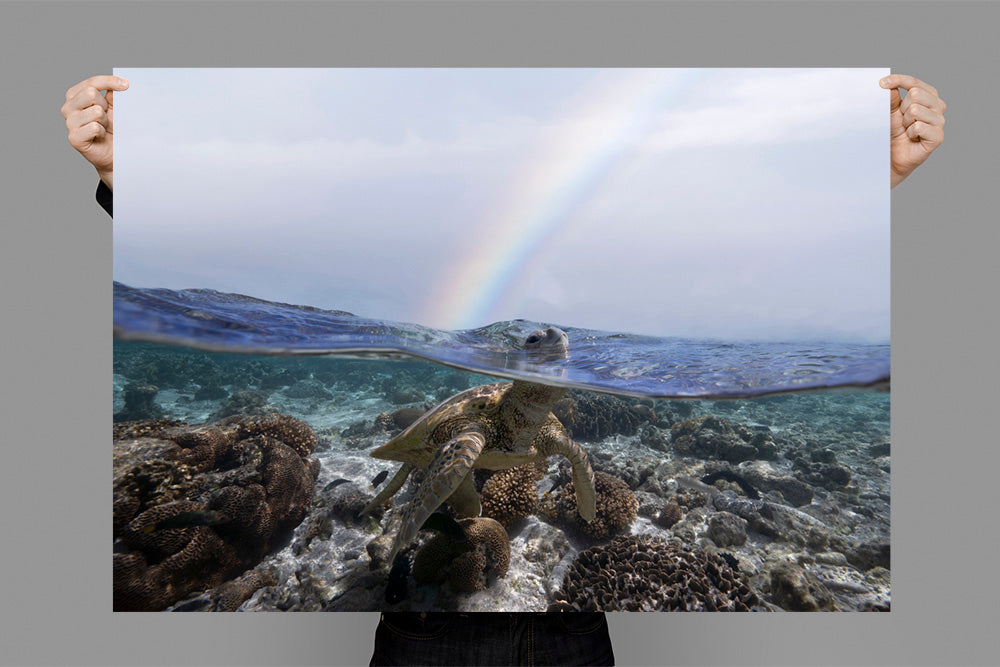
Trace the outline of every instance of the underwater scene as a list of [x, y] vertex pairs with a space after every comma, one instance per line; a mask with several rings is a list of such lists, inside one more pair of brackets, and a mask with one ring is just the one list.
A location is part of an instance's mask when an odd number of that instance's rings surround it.
[[204, 290], [140, 290], [116, 282], [113, 385], [114, 603], [115, 611], [890, 611], [890, 410], [888, 345], [803, 344], [655, 338], [517, 320], [469, 331], [443, 331]]

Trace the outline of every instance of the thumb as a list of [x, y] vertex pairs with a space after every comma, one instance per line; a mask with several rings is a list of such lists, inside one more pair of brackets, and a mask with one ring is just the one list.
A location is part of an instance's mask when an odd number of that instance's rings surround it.
[[[899, 110], [901, 103], [902, 99], [898, 88], [892, 88], [890, 91], [890, 112], [894, 112]], [[110, 92], [107, 94], [110, 96]]]
[[129, 81], [121, 77], [113, 77], [111, 81], [109, 82], [106, 95], [106, 100], [110, 109], [113, 104], [113, 91], [124, 91], [128, 89], [130, 85]]

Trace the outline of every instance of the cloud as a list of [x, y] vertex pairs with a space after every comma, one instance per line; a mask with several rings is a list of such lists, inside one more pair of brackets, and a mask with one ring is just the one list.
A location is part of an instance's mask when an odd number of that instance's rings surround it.
[[643, 145], [649, 152], [666, 151], [678, 148], [788, 143], [828, 139], [875, 127], [887, 127], [887, 117], [871, 115], [872, 104], [885, 102], [885, 92], [877, 85], [878, 77], [869, 70], [815, 70], [765, 73], [742, 78], [729, 87], [724, 80], [712, 85], [713, 91], [697, 104], [683, 104], [680, 110], [666, 113]]
[[550, 243], [524, 249], [528, 260], [489, 316], [492, 320], [522, 317], [656, 334], [826, 330], [870, 335], [873, 327], [888, 337], [888, 196], [884, 180], [884, 92], [876, 86], [880, 70], [160, 70], [126, 71], [134, 86], [116, 102], [116, 279], [138, 286], [209, 287], [434, 326], [443, 323], [420, 320], [422, 304], [461, 289], [478, 300], [477, 286], [448, 282], [448, 269], [479, 252], [487, 263], [513, 238], [516, 224], [534, 225], [544, 213], [560, 216]]

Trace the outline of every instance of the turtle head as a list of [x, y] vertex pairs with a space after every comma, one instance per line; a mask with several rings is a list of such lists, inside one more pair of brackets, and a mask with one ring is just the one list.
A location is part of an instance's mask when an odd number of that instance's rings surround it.
[[543, 330], [536, 330], [527, 337], [524, 344], [525, 349], [531, 352], [533, 357], [548, 360], [569, 358], [569, 343], [567, 334], [557, 327], [550, 327]]

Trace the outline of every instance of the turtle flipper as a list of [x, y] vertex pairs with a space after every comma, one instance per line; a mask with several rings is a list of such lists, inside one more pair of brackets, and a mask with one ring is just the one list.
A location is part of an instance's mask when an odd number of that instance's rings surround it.
[[397, 472], [368, 505], [361, 511], [360, 516], [364, 517], [377, 507], [384, 503], [396, 493], [401, 488], [409, 474], [414, 468], [413, 464], [404, 463]]
[[[426, 519], [457, 490], [462, 486], [465, 479], [469, 477], [473, 465], [485, 445], [485, 438], [480, 431], [468, 431], [457, 436], [441, 447], [435, 455], [429, 467], [427, 474], [416, 490], [415, 496], [405, 509], [400, 527], [387, 560], [391, 562], [397, 553], [414, 539]], [[459, 501], [464, 496], [460, 493]]]
[[583, 519], [589, 522], [594, 519], [596, 512], [596, 496], [594, 474], [586, 452], [566, 434], [565, 430], [554, 417], [555, 425], [551, 422], [543, 428], [537, 441], [539, 451], [545, 455], [558, 454], [569, 460], [572, 468], [572, 477], [575, 490], [578, 512]]
[[474, 475], [467, 474], [458, 487], [449, 497], [447, 502], [458, 515], [466, 518], [479, 516], [482, 508], [479, 493], [475, 490]]

